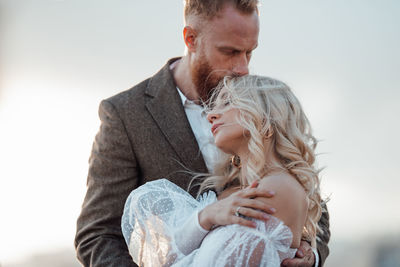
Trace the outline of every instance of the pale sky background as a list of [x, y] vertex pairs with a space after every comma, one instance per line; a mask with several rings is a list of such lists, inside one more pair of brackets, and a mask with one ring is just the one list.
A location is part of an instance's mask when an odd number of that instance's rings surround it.
[[[91, 146], [99, 125], [97, 110], [101, 100], [128, 88], [155, 73], [171, 57], [182, 55], [184, 46], [181, 36], [183, 1], [167, 0], [143, 1], [129, 0], [0, 0], [0, 246], [0, 264], [16, 261], [34, 253], [72, 247], [76, 222], [86, 189], [86, 177]], [[382, 236], [400, 236], [400, 177], [399, 173], [400, 129], [399, 121], [400, 105], [400, 1], [394, 0], [290, 0], [262, 1], [260, 22], [261, 26], [259, 44], [251, 63], [251, 72], [277, 78], [289, 84], [302, 103], [321, 142], [318, 151], [324, 154], [319, 157], [319, 165], [327, 168], [322, 172], [324, 196], [330, 196], [329, 208], [331, 217], [331, 253], [335, 253], [335, 244], [373, 239]]]

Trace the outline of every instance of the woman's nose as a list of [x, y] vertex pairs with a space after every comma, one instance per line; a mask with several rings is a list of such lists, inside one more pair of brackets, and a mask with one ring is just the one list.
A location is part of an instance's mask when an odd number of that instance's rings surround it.
[[207, 120], [211, 123], [215, 122], [213, 121], [219, 118], [220, 116], [219, 114], [212, 112], [207, 115]]

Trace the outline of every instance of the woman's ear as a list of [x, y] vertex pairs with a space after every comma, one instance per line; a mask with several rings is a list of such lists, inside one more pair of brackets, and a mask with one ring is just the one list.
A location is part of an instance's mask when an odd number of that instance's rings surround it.
[[197, 47], [197, 33], [193, 28], [189, 26], [185, 26], [183, 30], [183, 35], [185, 44], [188, 52], [195, 52]]

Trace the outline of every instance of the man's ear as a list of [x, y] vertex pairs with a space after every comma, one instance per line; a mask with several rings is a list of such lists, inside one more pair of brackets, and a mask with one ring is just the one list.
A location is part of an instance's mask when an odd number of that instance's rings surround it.
[[193, 28], [189, 26], [185, 26], [183, 30], [183, 35], [185, 44], [188, 52], [195, 52], [197, 47], [197, 33]]

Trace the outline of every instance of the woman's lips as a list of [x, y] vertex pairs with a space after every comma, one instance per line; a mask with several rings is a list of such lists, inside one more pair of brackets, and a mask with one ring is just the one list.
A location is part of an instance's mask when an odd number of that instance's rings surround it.
[[220, 126], [224, 123], [216, 123], [218, 124], [214, 124], [211, 129], [212, 134], [216, 134], [215, 133], [219, 126]]

